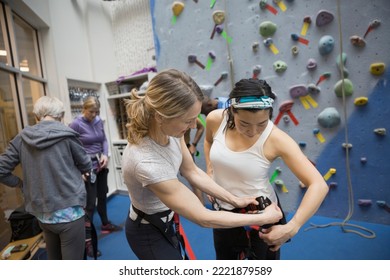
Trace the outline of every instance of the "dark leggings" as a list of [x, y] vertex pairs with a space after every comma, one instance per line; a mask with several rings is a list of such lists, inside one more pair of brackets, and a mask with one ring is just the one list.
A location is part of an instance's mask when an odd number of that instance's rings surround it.
[[250, 236], [250, 243], [247, 236], [247, 232], [242, 226], [237, 228], [225, 229], [213, 229], [214, 244], [216, 255], [216, 260], [234, 260], [241, 259], [276, 260], [280, 259], [280, 250], [274, 252], [269, 250], [269, 246], [261, 239], [259, 238], [258, 231], [252, 230], [249, 232]]
[[97, 178], [95, 183], [86, 182], [85, 187], [86, 187], [87, 195], [86, 211], [90, 220], [93, 221], [93, 217], [94, 213], [96, 207], [102, 223], [104, 225], [109, 222], [107, 214], [107, 201], [108, 185], [107, 183], [108, 169], [103, 169], [97, 174]]
[[46, 248], [49, 260], [81, 260], [84, 258], [85, 238], [85, 228], [84, 217], [79, 219], [72, 222], [65, 223], [51, 224], [41, 223], [40, 221], [40, 226], [43, 230], [43, 234], [46, 244]]
[[[144, 224], [136, 222], [131, 220], [128, 215], [126, 222], [125, 228], [127, 241], [135, 255], [141, 260], [182, 260], [183, 258], [180, 251], [180, 246], [174, 247], [158, 229], [154, 226], [150, 224]], [[175, 237], [174, 226], [172, 220], [167, 224], [168, 234]]]
[[[280, 248], [277, 252], [269, 251], [270, 247], [260, 238], [257, 230], [252, 230], [248, 231], [243, 227], [236, 227], [238, 228], [220, 229], [213, 229], [214, 246], [216, 253], [216, 260], [235, 260], [239, 259], [264, 260], [280, 260]], [[286, 218], [278, 199], [278, 205], [282, 211], [283, 215], [282, 219], [276, 224], [286, 224]]]

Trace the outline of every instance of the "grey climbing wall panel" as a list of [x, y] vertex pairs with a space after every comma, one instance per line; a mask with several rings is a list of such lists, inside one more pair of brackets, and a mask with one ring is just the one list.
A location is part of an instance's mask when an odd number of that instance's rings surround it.
[[[261, 70], [257, 77], [266, 80], [277, 95], [274, 120], [276, 120], [279, 106], [290, 100], [294, 101], [291, 113], [297, 120], [284, 113], [276, 125], [291, 135], [301, 146], [303, 151], [324, 176], [333, 167], [337, 172], [327, 179], [331, 187], [330, 193], [318, 212], [324, 216], [343, 218], [348, 213], [348, 186], [345, 150], [342, 145], [345, 141], [345, 127], [349, 132], [351, 173], [355, 211], [353, 219], [386, 224], [390, 224], [390, 214], [385, 208], [390, 204], [389, 167], [387, 160], [390, 155], [388, 136], [375, 134], [373, 129], [382, 128], [389, 130], [389, 96], [388, 74], [390, 35], [388, 31], [390, 24], [390, 1], [384, 0], [365, 1], [361, 0], [345, 1], [340, 0], [340, 18], [338, 12], [336, 0], [312, 1], [308, 0], [282, 1], [277, 5], [271, 0], [261, 9], [259, 1], [244, 0], [186, 1], [151, 0], [151, 4], [157, 63], [157, 69], [176, 68], [187, 72], [202, 86], [209, 89], [208, 94], [212, 97], [227, 96], [233, 84], [242, 78], [252, 78], [256, 67]], [[281, 160], [275, 160], [271, 173], [278, 167], [283, 171], [276, 178], [283, 181], [285, 187], [275, 186], [285, 211], [295, 211], [306, 189], [301, 189], [297, 180]], [[351, 95], [346, 97], [344, 106], [343, 98], [336, 95], [334, 87], [342, 79], [340, 64], [345, 70], [344, 77], [351, 81], [351, 86], [344, 91]], [[340, 118], [335, 125], [324, 125], [317, 120], [320, 113], [330, 119], [329, 110]], [[317, 89], [302, 97], [294, 95], [290, 90], [297, 86], [308, 89]], [[384, 73], [370, 72], [370, 64], [383, 63]], [[219, 26], [213, 19], [219, 10], [225, 17]], [[172, 7], [175, 2], [182, 7], [182, 12], [175, 17]], [[326, 12], [333, 16], [333, 20], [323, 23], [317, 23], [317, 19], [330, 19]], [[284, 71], [275, 71], [283, 62], [288, 66]], [[359, 199], [371, 201], [371, 205], [359, 205]], [[361, 107], [354, 103], [361, 104], [357, 98], [369, 101]], [[380, 22], [367, 33], [370, 23]], [[228, 76], [214, 86], [221, 75]], [[203, 160], [201, 156], [197, 162], [204, 168]], [[317, 67], [311, 68], [314, 60]], [[340, 57], [341, 49], [345, 56]], [[366, 45], [358, 46], [362, 41]], [[326, 46], [324, 51], [319, 46]]]

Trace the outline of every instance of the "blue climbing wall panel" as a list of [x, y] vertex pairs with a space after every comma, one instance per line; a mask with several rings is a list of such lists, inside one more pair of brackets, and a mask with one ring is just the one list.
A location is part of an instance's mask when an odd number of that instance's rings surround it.
[[[151, 5], [157, 65], [158, 70], [176, 68], [190, 74], [210, 97], [227, 96], [235, 82], [243, 78], [253, 78], [255, 68], [259, 70], [258, 78], [267, 80], [276, 95], [274, 122], [277, 116], [279, 106], [290, 99], [294, 102], [291, 112], [298, 122], [285, 113], [276, 125], [301, 144], [302, 150], [324, 176], [332, 167], [337, 171], [327, 181], [332, 187], [318, 213], [324, 216], [343, 218], [349, 213], [349, 193], [353, 194], [353, 219], [390, 225], [390, 212], [376, 202], [390, 204], [390, 191], [389, 136], [375, 134], [373, 129], [384, 128], [389, 132], [389, 70], [390, 56], [388, 50], [390, 35], [388, 31], [390, 24], [390, 0], [362, 1], [364, 0], [340, 1], [340, 17], [337, 9], [338, 1], [283, 0], [277, 4], [270, 0], [261, 8], [259, 0], [214, 0], [190, 1], [150, 0]], [[283, 181], [285, 188], [275, 186], [285, 211], [296, 211], [305, 190], [299, 187], [299, 181], [278, 158], [273, 164], [271, 174], [279, 167], [281, 171], [277, 178]], [[319, 124], [318, 117], [323, 111], [330, 108], [339, 114], [340, 124], [333, 127], [325, 127]], [[340, 66], [344, 67], [344, 77], [351, 81], [353, 88], [345, 99], [336, 95], [334, 87], [342, 78]], [[314, 84], [320, 91], [301, 98], [292, 96], [290, 89], [296, 86], [307, 88]], [[370, 64], [383, 63], [385, 72], [375, 76], [370, 71]], [[348, 141], [352, 146], [348, 164], [346, 160], [346, 152], [342, 145], [346, 143], [345, 128], [348, 132]], [[334, 48], [328, 53], [324, 53], [320, 48], [328, 37]], [[317, 18], [325, 18], [324, 12], [332, 15], [334, 19], [323, 25], [317, 25]], [[355, 106], [355, 98], [368, 98], [368, 103], [363, 106]], [[219, 13], [224, 14], [224, 20], [217, 25], [213, 17]], [[276, 27], [276, 31], [267, 34], [260, 27], [264, 25], [268, 28]], [[205, 169], [202, 153], [196, 160], [201, 168]], [[357, 46], [352, 38], [363, 39], [365, 46]], [[359, 206], [359, 199], [371, 201], [371, 205]], [[276, 71], [282, 62], [288, 66], [285, 71]], [[173, 5], [181, 7], [181, 12], [174, 16]], [[315, 60], [317, 68], [308, 69], [309, 62]], [[215, 86], [215, 82], [225, 73], [227, 77]], [[345, 53], [346, 60], [340, 62], [340, 53]], [[350, 167], [351, 184], [346, 176]], [[380, 23], [369, 29], [372, 22]], [[305, 23], [305, 18], [311, 20], [311, 24]], [[299, 50], [297, 54], [293, 54], [293, 49]], [[363, 164], [361, 158], [367, 158]], [[348, 185], [352, 186], [351, 193]]]

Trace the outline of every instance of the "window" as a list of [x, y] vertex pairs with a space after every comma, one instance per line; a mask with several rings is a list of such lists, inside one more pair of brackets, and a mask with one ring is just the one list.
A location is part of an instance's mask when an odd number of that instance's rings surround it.
[[[45, 94], [45, 87], [46, 81], [43, 74], [39, 48], [39, 33], [36, 29], [23, 19], [23, 17], [13, 12], [8, 5], [0, 1], [0, 153], [3, 153], [8, 145], [9, 141], [19, 133], [23, 127], [35, 124], [35, 119], [32, 112], [33, 104], [37, 99]], [[12, 231], [5, 220], [13, 210], [23, 204], [23, 198], [19, 189], [11, 188], [0, 184], [0, 212], [5, 214], [0, 214], [0, 250], [4, 248], [9, 241]], [[19, 165], [14, 172], [14, 174], [22, 177], [21, 169]]]

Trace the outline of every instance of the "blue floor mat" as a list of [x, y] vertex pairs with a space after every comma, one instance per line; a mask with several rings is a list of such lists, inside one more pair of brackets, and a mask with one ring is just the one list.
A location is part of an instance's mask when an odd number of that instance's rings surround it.
[[[342, 222], [342, 220], [318, 216], [314, 216], [304, 225], [296, 236], [291, 241], [282, 246], [281, 257], [282, 260], [390, 260], [390, 226], [384, 225], [350, 221], [348, 223], [366, 228], [374, 232], [376, 237], [372, 239], [362, 237], [353, 233], [344, 233], [340, 226], [332, 226], [324, 228], [318, 228], [310, 230], [304, 230], [309, 227], [311, 223], [319, 225]], [[100, 219], [96, 213], [94, 219], [95, 225], [98, 231], [99, 239], [99, 250], [103, 253], [99, 260], [136, 260], [136, 257], [130, 248], [127, 242], [124, 229], [122, 231], [109, 234], [100, 234]], [[182, 226], [192, 249], [197, 259], [202, 260], [214, 260], [215, 256], [212, 238], [212, 230], [207, 228], [203, 228], [181, 217]], [[111, 196], [108, 202], [108, 214], [111, 221], [116, 224], [124, 226], [130, 203], [128, 195], [119, 194]], [[289, 220], [293, 214], [288, 214], [287, 219]]]

